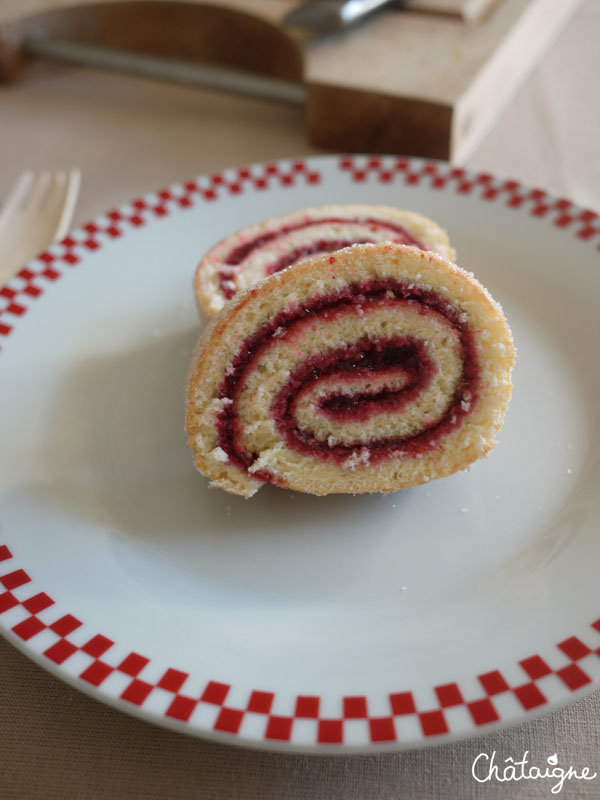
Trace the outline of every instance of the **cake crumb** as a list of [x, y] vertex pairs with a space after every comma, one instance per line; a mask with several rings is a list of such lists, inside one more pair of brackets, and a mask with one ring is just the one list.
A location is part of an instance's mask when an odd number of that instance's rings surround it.
[[223, 463], [227, 463], [229, 460], [227, 453], [219, 446], [215, 448], [210, 452], [210, 457], [219, 462]]
[[370, 452], [367, 448], [363, 448], [359, 451], [354, 451], [343, 463], [343, 468], [347, 470], [355, 470], [359, 466], [368, 466], [370, 459]]

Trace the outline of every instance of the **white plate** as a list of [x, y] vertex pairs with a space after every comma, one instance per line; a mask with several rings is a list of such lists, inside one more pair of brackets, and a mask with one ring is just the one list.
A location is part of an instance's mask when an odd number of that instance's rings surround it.
[[[596, 215], [515, 183], [414, 159], [321, 158], [257, 166], [205, 177], [119, 208], [51, 248], [4, 288], [0, 324], [0, 520], [2, 543], [0, 622], [4, 635], [39, 664], [75, 686], [132, 714], [190, 733], [249, 745], [321, 752], [395, 749], [479, 733], [556, 706], [598, 686], [600, 674], [599, 414], [600, 233]], [[206, 487], [208, 482], [194, 470], [182, 427], [185, 364], [200, 331], [190, 287], [199, 256], [219, 238], [244, 225], [301, 207], [343, 201], [397, 205], [426, 213], [447, 228], [463, 266], [473, 271], [504, 306], [518, 349], [513, 398], [496, 450], [467, 473], [394, 495], [315, 498], [267, 487], [249, 502]]]

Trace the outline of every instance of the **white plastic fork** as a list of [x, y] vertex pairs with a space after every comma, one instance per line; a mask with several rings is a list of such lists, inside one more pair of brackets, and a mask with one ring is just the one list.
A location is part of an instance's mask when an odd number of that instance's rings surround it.
[[27, 262], [45, 249], [48, 245], [65, 237], [71, 223], [78, 195], [81, 175], [79, 169], [72, 169], [67, 172], [43, 173], [36, 175], [30, 170], [23, 172], [16, 180], [0, 212], [0, 287], [16, 274]]

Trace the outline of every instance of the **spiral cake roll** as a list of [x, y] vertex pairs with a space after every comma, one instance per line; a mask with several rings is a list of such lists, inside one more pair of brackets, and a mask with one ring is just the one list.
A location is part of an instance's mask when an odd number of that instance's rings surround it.
[[197, 468], [211, 479], [211, 485], [250, 498], [264, 483], [320, 495], [332, 493], [388, 492], [421, 484], [463, 469], [492, 449], [510, 397], [514, 348], [501, 308], [474, 277], [435, 253], [390, 243], [358, 245], [296, 264], [240, 292], [207, 327], [192, 358], [188, 380], [186, 428]]
[[248, 227], [220, 241], [203, 258], [196, 270], [194, 287], [199, 310], [211, 318], [240, 290], [263, 278], [302, 260], [323, 253], [330, 253], [357, 243], [372, 243], [391, 241], [434, 251], [453, 261], [455, 255], [444, 230], [433, 221], [417, 213], [380, 206], [362, 205], [329, 205], [295, 212]]

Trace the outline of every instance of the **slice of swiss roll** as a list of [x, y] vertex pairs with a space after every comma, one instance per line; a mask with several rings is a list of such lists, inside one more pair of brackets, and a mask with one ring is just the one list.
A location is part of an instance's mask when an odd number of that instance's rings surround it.
[[391, 241], [434, 251], [454, 261], [455, 255], [445, 232], [438, 224], [418, 213], [381, 206], [363, 205], [330, 205], [304, 209], [245, 228], [225, 238], [210, 249], [197, 267], [194, 280], [194, 289], [199, 310], [209, 317], [213, 317], [236, 292], [267, 276], [302, 260], [323, 253], [330, 253], [357, 243], [372, 243]]
[[390, 243], [356, 245], [332, 254], [303, 261], [240, 292], [207, 327], [195, 350], [188, 378], [186, 428], [197, 468], [211, 479], [211, 485], [249, 498], [265, 483], [314, 494], [384, 492], [415, 486], [462, 470], [493, 448], [510, 396], [514, 352], [511, 335], [500, 307], [473, 276], [433, 252]]

